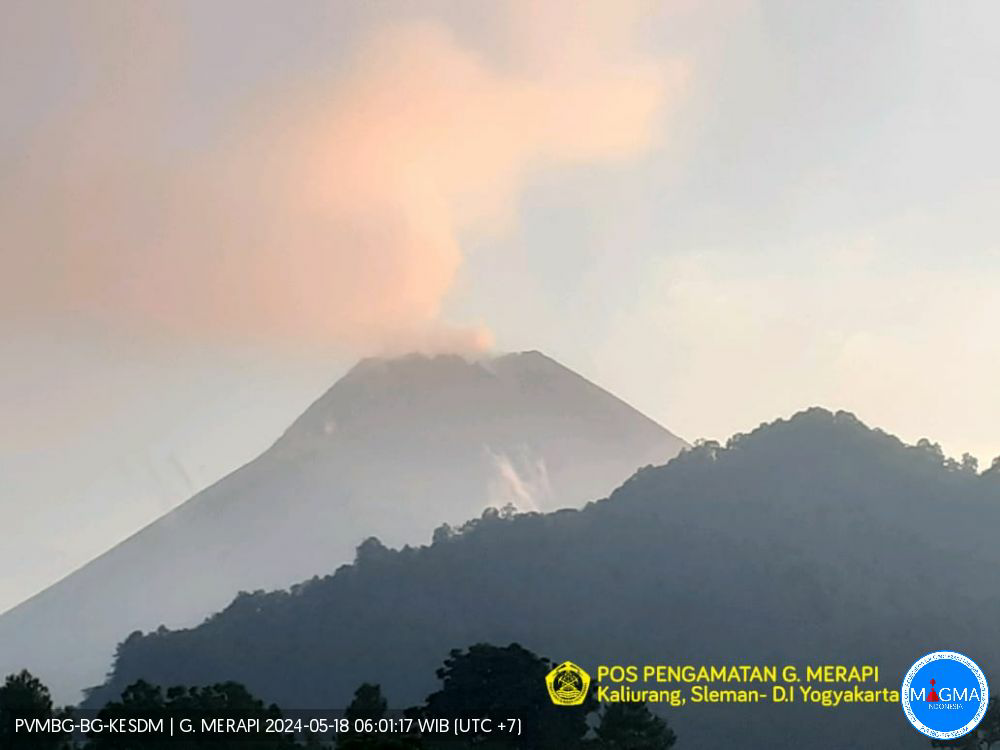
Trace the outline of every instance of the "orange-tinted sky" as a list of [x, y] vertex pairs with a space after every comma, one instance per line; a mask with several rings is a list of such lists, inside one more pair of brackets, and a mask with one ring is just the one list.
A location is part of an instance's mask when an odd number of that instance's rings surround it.
[[13, 270], [0, 279], [0, 309], [29, 325], [55, 317], [78, 316], [137, 335], [230, 343], [303, 341], [355, 353], [419, 347], [483, 348], [491, 336], [479, 321], [449, 327], [440, 320], [442, 303], [463, 260], [462, 234], [501, 233], [515, 221], [522, 185], [536, 172], [568, 165], [618, 162], [643, 155], [659, 140], [660, 115], [681, 95], [687, 67], [683, 57], [636, 46], [638, 24], [662, 11], [641, 3], [541, 3], [499, 2], [483, 12], [505, 54], [487, 54], [434, 14], [410, 17], [386, 13], [357, 31], [331, 66], [304, 67], [276, 82], [263, 78], [192, 138], [184, 133], [198, 113], [192, 78], [211, 74], [191, 51], [199, 30], [182, 5], [111, 2], [65, 9], [58, 20], [23, 10], [22, 23], [65, 24], [81, 82], [42, 112], [20, 137], [11, 168], [0, 184], [4, 262]]

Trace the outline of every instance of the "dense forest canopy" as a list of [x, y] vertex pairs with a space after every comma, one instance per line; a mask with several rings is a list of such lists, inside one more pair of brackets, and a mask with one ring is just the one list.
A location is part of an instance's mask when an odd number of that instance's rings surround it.
[[[517, 641], [537, 651], [589, 667], [606, 663], [746, 664], [879, 664], [887, 687], [895, 689], [907, 666], [926, 652], [946, 647], [973, 655], [990, 677], [1000, 673], [999, 600], [993, 593], [1000, 562], [1000, 475], [995, 469], [978, 474], [971, 461], [949, 461], [932, 442], [911, 447], [849, 415], [813, 409], [719, 444], [706, 441], [662, 467], [642, 469], [609, 498], [576, 511], [535, 514], [489, 513], [459, 529], [440, 528], [430, 546], [392, 550], [371, 539], [359, 548], [356, 563], [284, 591], [243, 593], [226, 609], [195, 629], [134, 634], [122, 643], [110, 681], [90, 696], [98, 705], [136, 679], [193, 684], [233, 679], [288, 708], [344, 706], [361, 682], [378, 683], [407, 703], [427, 693], [434, 667], [455, 643]], [[913, 731], [898, 715], [898, 705], [831, 710], [812, 706], [754, 708], [686, 706], [670, 716], [679, 734], [697, 745], [712, 736], [725, 745], [753, 741], [772, 748], [867, 746], [912, 746]]]

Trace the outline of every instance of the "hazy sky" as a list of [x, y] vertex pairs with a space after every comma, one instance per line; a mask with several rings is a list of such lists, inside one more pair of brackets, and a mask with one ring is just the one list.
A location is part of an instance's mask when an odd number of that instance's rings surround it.
[[1000, 47], [995, 42], [1000, 6], [992, 2], [469, 3], [465, 2], [51, 2], [5, 0], [0, 37], [0, 405], [0, 611], [36, 591], [265, 448], [307, 404], [362, 354], [422, 350], [541, 349], [603, 385], [688, 439], [727, 436], [814, 404], [847, 409], [911, 442], [928, 435], [956, 455], [969, 450], [986, 463], [1000, 453], [1000, 147]]

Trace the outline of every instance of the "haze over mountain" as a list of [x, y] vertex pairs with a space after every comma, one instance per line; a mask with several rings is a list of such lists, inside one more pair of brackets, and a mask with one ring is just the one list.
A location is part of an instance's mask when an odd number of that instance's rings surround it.
[[[905, 669], [929, 650], [956, 649], [976, 659], [992, 682], [1000, 675], [1000, 602], [995, 595], [1000, 559], [1000, 464], [980, 475], [972, 465], [949, 460], [931, 443], [908, 447], [891, 435], [867, 427], [852, 415], [814, 409], [731, 439], [725, 447], [709, 443], [683, 453], [663, 467], [642, 469], [608, 498], [581, 509], [515, 516], [489, 515], [457, 532], [440, 531], [431, 546], [393, 551], [373, 540], [359, 547], [356, 563], [287, 591], [241, 595], [227, 609], [195, 629], [134, 635], [123, 644], [111, 682], [91, 697], [97, 705], [140, 677], [164, 685], [236, 680], [286, 708], [343, 707], [361, 681], [381, 683], [393, 706], [408, 706], [432, 687], [434, 668], [450, 650], [482, 641], [503, 645], [515, 641], [556, 660], [570, 659], [592, 670], [599, 664], [784, 665], [875, 664], [882, 670], [878, 688], [899, 689]], [[687, 705], [670, 711], [670, 722], [687, 748], [926, 748], [927, 740], [908, 726], [897, 703], [831, 707], [768, 704], [747, 707]]]
[[425, 542], [441, 522], [463, 522], [491, 505], [547, 510], [577, 505], [610, 491], [640, 466], [669, 460], [685, 443], [612, 395], [536, 351], [471, 362], [456, 356], [363, 360], [308, 409], [268, 451], [68, 577], [0, 617], [0, 675], [28, 666], [46, 681], [60, 700], [77, 701], [80, 689], [102, 681], [117, 642], [132, 630], [193, 625], [227, 604], [239, 590], [283, 587], [350, 561], [359, 542], [373, 534], [394, 545]]

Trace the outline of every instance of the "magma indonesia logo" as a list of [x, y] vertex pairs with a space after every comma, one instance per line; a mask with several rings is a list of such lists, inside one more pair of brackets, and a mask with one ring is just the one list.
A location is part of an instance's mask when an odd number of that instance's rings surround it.
[[591, 680], [589, 674], [569, 660], [558, 665], [547, 675], [545, 679], [550, 698], [554, 704], [562, 706], [572, 706], [581, 705], [585, 699]]
[[953, 739], [961, 737], [973, 731], [985, 715], [989, 697], [985, 676], [975, 662], [960, 653], [949, 651], [938, 651], [926, 655], [916, 662], [907, 673], [902, 684], [901, 700], [905, 716], [915, 728], [927, 736], [937, 739]]

